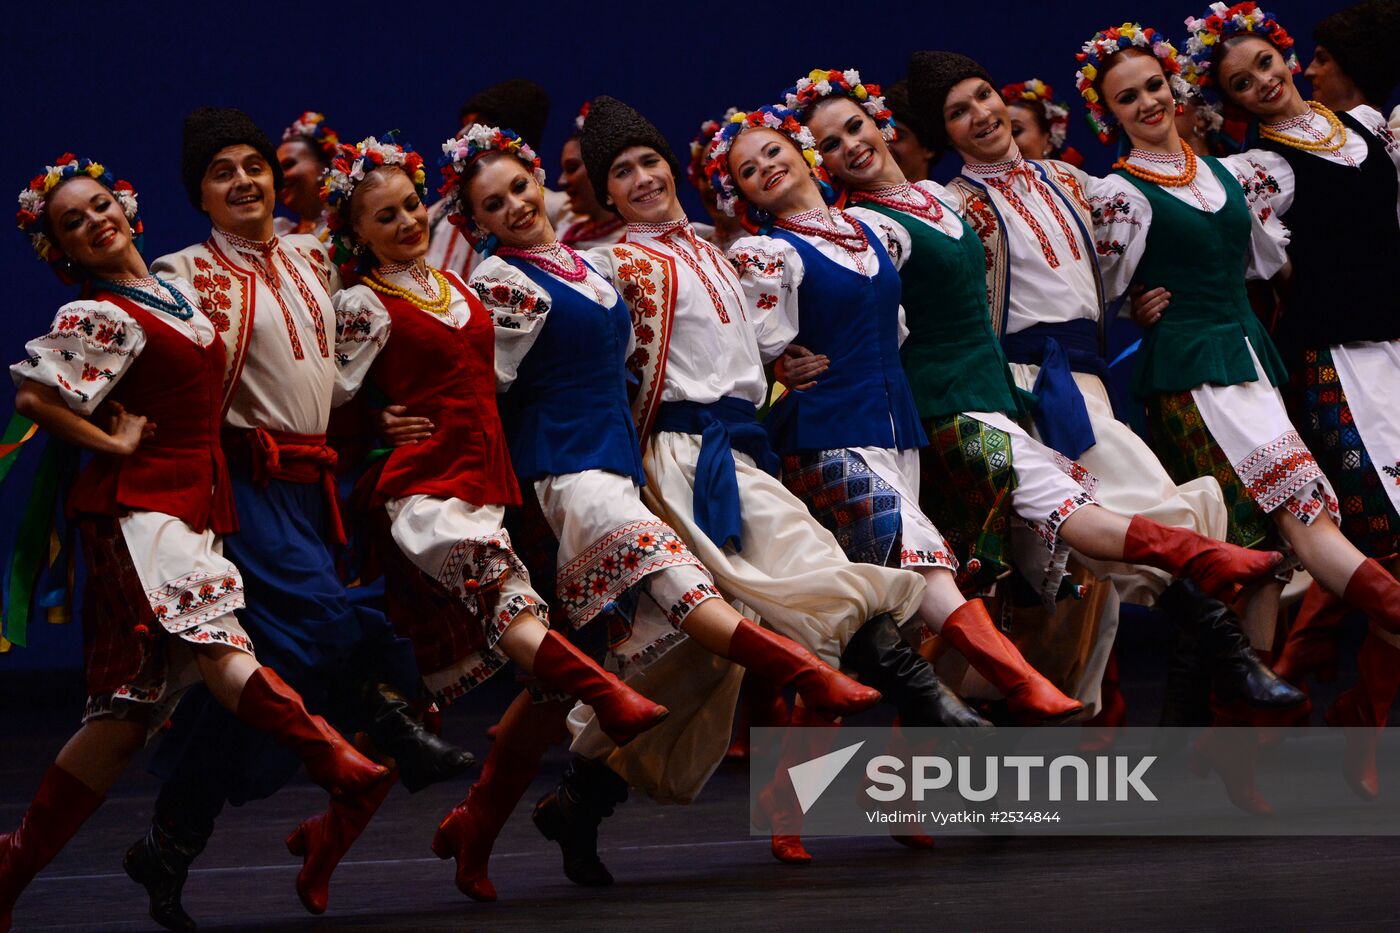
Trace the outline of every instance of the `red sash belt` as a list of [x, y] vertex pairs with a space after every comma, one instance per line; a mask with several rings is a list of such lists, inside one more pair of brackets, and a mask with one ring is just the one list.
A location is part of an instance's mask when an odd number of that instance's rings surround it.
[[248, 465], [254, 483], [265, 486], [273, 479], [300, 484], [322, 483], [325, 495], [330, 538], [333, 543], [344, 545], [347, 541], [339, 506], [334, 471], [338, 454], [327, 444], [325, 434], [299, 434], [262, 428], [248, 430], [224, 429], [226, 455], [232, 461]]

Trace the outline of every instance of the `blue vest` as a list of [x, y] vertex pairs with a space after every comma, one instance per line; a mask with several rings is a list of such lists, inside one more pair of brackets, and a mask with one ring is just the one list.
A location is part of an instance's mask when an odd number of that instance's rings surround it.
[[517, 378], [504, 398], [511, 458], [521, 481], [598, 469], [630, 477], [638, 487], [645, 483], [639, 445], [627, 394], [626, 354], [632, 331], [631, 315], [619, 295], [607, 309], [527, 261], [511, 258], [505, 261], [524, 273], [550, 296], [551, 305], [538, 338], [519, 365]]
[[[787, 392], [773, 407], [766, 421], [778, 452], [866, 447], [904, 450], [920, 448], [928, 443], [900, 358], [898, 315], [902, 292], [901, 277], [883, 249], [875, 245], [879, 271], [872, 279], [826, 257], [800, 235], [776, 228], [771, 235], [794, 246], [806, 269], [798, 291], [799, 329], [794, 342], [829, 358], [830, 366], [809, 390]], [[871, 243], [878, 243], [875, 234], [858, 220]]]

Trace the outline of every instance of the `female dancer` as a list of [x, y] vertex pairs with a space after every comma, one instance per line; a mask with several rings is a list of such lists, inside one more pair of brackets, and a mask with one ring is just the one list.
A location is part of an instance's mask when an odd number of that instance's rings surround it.
[[27, 343], [27, 359], [11, 367], [19, 411], [61, 440], [97, 454], [75, 481], [67, 502], [83, 536], [91, 625], [84, 628], [88, 697], [83, 726], [60, 751], [17, 830], [0, 836], [0, 932], [9, 930], [12, 906], [26, 885], [61, 849], [104, 799], [104, 793], [173, 707], [182, 690], [203, 679], [215, 698], [249, 724], [298, 752], [313, 779], [338, 797], [371, 791], [389, 772], [361, 756], [318, 716], [308, 714], [297, 694], [254, 657], [252, 644], [232, 612], [245, 604], [239, 570], [223, 558], [217, 535], [237, 528], [218, 436], [225, 354], [211, 322], [199, 310], [198, 294], [183, 280], [151, 277], [140, 253], [136, 193], [98, 163], [66, 154], [20, 192], [20, 228], [65, 281], [83, 281], [82, 297], [61, 307], [48, 334]]
[[283, 174], [284, 184], [278, 194], [282, 204], [296, 216], [295, 220], [279, 217], [274, 224], [274, 232], [281, 237], [290, 234], [311, 234], [324, 243], [329, 237], [329, 230], [324, 219], [324, 206], [320, 198], [321, 180], [338, 151], [339, 141], [337, 133], [325, 124], [324, 114], [306, 110], [284, 131], [276, 153]]
[[[943, 189], [932, 181], [910, 186], [890, 156], [883, 137], [887, 118], [877, 96], [851, 72], [823, 72], [798, 83], [790, 95], [824, 159], [823, 165], [861, 207], [856, 214], [895, 221], [909, 239], [901, 275], [910, 335], [901, 353], [931, 443], [923, 452], [924, 503], [937, 524], [952, 539], [967, 570], [963, 585], [983, 585], [1009, 569], [1005, 548], [988, 545], [986, 531], [1004, 523], [1008, 509], [1036, 530], [1046, 545], [1056, 550], [1061, 541], [1092, 558], [1146, 564], [1197, 580], [1209, 592], [1228, 596], [1234, 585], [1267, 574], [1277, 561], [1277, 554], [1253, 554], [1182, 529], [1164, 527], [1138, 514], [1131, 521], [1093, 504], [1091, 495], [1068, 477], [1089, 478], [1086, 471], [1030, 438], [1010, 417], [1024, 414], [1006, 359], [991, 329], [982, 246], [972, 229], [940, 198]], [[979, 600], [972, 600], [941, 624], [943, 633], [989, 681], [1012, 697], [1012, 709], [1017, 712], [1017, 669], [1028, 666], [987, 621]], [[1264, 705], [1297, 703], [1298, 695], [1276, 683], [1239, 640], [1211, 634], [1208, 640], [1231, 663], [1219, 665], [1219, 690]], [[989, 656], [987, 646], [1003, 640], [1005, 655]], [[1116, 529], [1110, 534], [1092, 530], [1101, 522]], [[933, 612], [923, 620], [935, 628], [940, 618]], [[1020, 560], [1047, 560], [1028, 551]], [[956, 496], [934, 495], [949, 488], [959, 491]], [[1040, 715], [1055, 715], [1053, 706]]]
[[[1181, 477], [1212, 469], [1235, 504], [1232, 534], [1244, 534], [1252, 518], [1273, 520], [1253, 523], [1256, 540], [1275, 530], [1320, 585], [1389, 633], [1400, 631], [1400, 585], [1340, 532], [1337, 499], [1326, 476], [1291, 422], [1277, 387], [1287, 380], [1282, 358], [1248, 305], [1241, 273], [1248, 258], [1256, 274], [1266, 276], [1283, 265], [1283, 235], [1269, 235], [1265, 224], [1277, 218], [1271, 203], [1252, 213], [1246, 195], [1280, 187], [1252, 155], [1225, 161], [1197, 155], [1181, 143], [1170, 115], [1175, 103], [1170, 77], [1181, 70], [1176, 50], [1151, 30], [1129, 25], [1097, 33], [1082, 49], [1079, 84], [1092, 113], [1108, 127], [1121, 126], [1134, 147], [1117, 172], [1094, 186], [1098, 246], [1108, 292], [1121, 295], [1132, 282], [1166, 289], [1171, 301], [1145, 337], [1134, 375], [1134, 391], [1148, 402], [1157, 449]], [[1267, 70], [1271, 53], [1250, 39], [1242, 59]], [[1348, 773], [1355, 783], [1364, 762], [1363, 748], [1348, 755]], [[1281, 81], [1274, 70], [1268, 100], [1281, 98]], [[1235, 75], [1241, 85], [1252, 76]]]
[[[1293, 79], [1298, 67], [1292, 40], [1277, 22], [1249, 2], [1188, 21], [1186, 79], [1203, 94], [1226, 99], [1258, 121], [1260, 142], [1250, 157], [1265, 167], [1275, 191], [1269, 203], [1292, 234], [1288, 249], [1291, 264], [1275, 338], [1294, 379], [1286, 396], [1294, 424], [1338, 492], [1342, 533], [1367, 557], [1385, 561], [1400, 551], [1400, 410], [1400, 297], [1390, 285], [1390, 265], [1400, 254], [1400, 149], [1379, 110], [1360, 101], [1342, 114], [1300, 96]], [[1359, 683], [1339, 699], [1327, 718], [1334, 725], [1383, 727], [1400, 684], [1400, 638], [1373, 626], [1358, 655]], [[1298, 679], [1336, 660], [1335, 631], [1347, 609], [1342, 601], [1315, 587], [1287, 639], [1279, 674]], [[1354, 788], [1369, 798], [1378, 792], [1373, 750], [1356, 747], [1345, 771]], [[1335, 26], [1324, 34], [1340, 47], [1346, 41]], [[1383, 101], [1389, 88], [1372, 90]]]
[[1011, 132], [1024, 158], [1032, 160], [1058, 159], [1079, 167], [1083, 165], [1083, 156], [1066, 142], [1069, 120], [1069, 108], [1064, 102], [1054, 99], [1053, 88], [1039, 79], [1033, 78], [1026, 81], [1005, 85], [1000, 91], [1010, 114]]
[[[630, 634], [614, 649], [621, 672], [629, 676], [651, 665], [683, 632], [708, 651], [739, 663], [776, 690], [811, 664], [850, 698], [822, 697], [811, 672], [798, 674], [794, 682], [803, 701], [831, 716], [855, 710], [874, 694], [819, 664], [805, 649], [744, 619], [720, 596], [708, 573], [675, 532], [643, 504], [638, 490], [646, 481], [626, 390], [626, 362], [636, 343], [630, 315], [618, 292], [571, 248], [558, 242], [544, 212], [538, 163], [511, 131], [477, 125], [445, 148], [444, 189], [470, 239], [491, 242], [494, 253], [473, 274], [471, 285], [493, 315], [497, 329], [497, 381], [515, 401], [511, 444], [518, 477], [530, 482], [559, 546], [557, 591], [571, 624], [582, 628], [611, 607], [633, 603]], [[511, 785], [510, 799], [497, 799], [484, 774], [473, 793], [490, 793], [486, 803], [469, 796], [445, 825], [459, 858], [459, 887], [477, 897], [462, 880], [471, 866], [490, 891], [484, 865], [492, 841], [530, 780]], [[496, 745], [512, 739], [503, 728]]]

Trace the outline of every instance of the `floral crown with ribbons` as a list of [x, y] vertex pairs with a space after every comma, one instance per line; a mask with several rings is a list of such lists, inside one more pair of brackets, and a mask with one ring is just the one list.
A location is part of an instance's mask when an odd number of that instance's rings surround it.
[[1159, 60], [1176, 96], [1180, 98], [1186, 89], [1181, 77], [1182, 65], [1178, 51], [1168, 39], [1151, 27], [1144, 27], [1136, 23], [1126, 23], [1097, 32], [1082, 47], [1075, 57], [1081, 66], [1076, 73], [1076, 85], [1086, 105], [1086, 120], [1102, 143], [1111, 143], [1118, 136], [1118, 124], [1101, 99], [1094, 85], [1106, 61], [1115, 54], [1128, 48], [1137, 48], [1149, 52]]
[[308, 140], [319, 149], [326, 160], [334, 159], [339, 152], [340, 144], [338, 134], [325, 124], [325, 114], [312, 111], [305, 111], [283, 131], [281, 142]]
[[111, 191], [131, 226], [136, 246], [140, 250], [144, 229], [139, 217], [136, 191], [128, 182], [116, 179], [103, 165], [90, 159], [78, 158], [73, 153], [65, 153], [32, 180], [19, 192], [16, 218], [19, 230], [27, 237], [37, 256], [51, 265], [56, 273], [67, 282], [74, 278], [67, 273], [68, 258], [45, 229], [44, 216], [51, 192], [64, 181], [81, 175], [91, 178]]
[[868, 113], [887, 142], [893, 140], [895, 128], [892, 112], [887, 108], [879, 85], [872, 83], [862, 83], [858, 70], [850, 69], [845, 71], [814, 69], [784, 92], [784, 101], [787, 108], [794, 111], [804, 110], [822, 99], [835, 95], [850, 99], [859, 105]]
[[1066, 103], [1054, 99], [1052, 87], [1037, 77], [1025, 81], [1006, 85], [1001, 89], [1002, 99], [1008, 103], [1024, 102], [1041, 105], [1049, 126], [1049, 136], [1051, 145], [1056, 152], [1064, 149], [1067, 137], [1070, 110]]
[[583, 132], [591, 106], [591, 100], [585, 100], [582, 104], [573, 121], [575, 134], [580, 134]]
[[1219, 95], [1213, 59], [1216, 51], [1221, 44], [1235, 36], [1252, 34], [1271, 42], [1285, 57], [1285, 62], [1291, 73], [1299, 75], [1301, 68], [1294, 48], [1294, 40], [1271, 13], [1264, 11], [1254, 2], [1243, 2], [1228, 6], [1222, 1], [1211, 4], [1202, 17], [1187, 17], [1185, 22], [1189, 35], [1185, 46], [1184, 79], [1200, 91], [1208, 103], [1218, 103]]
[[350, 215], [350, 206], [355, 190], [372, 170], [385, 166], [397, 166], [409, 177], [421, 199], [426, 199], [427, 193], [423, 158], [410, 147], [370, 136], [353, 145], [341, 143], [323, 178], [320, 193], [322, 201], [327, 205], [326, 218], [328, 227], [333, 237], [337, 262], [343, 262], [359, 251], [354, 241]]
[[462, 205], [463, 192], [460, 187], [460, 180], [470, 164], [482, 155], [493, 152], [503, 152], [514, 156], [524, 163], [540, 186], [545, 186], [546, 177], [540, 160], [533, 150], [514, 130], [474, 123], [443, 143], [440, 165], [443, 180], [438, 193], [447, 200], [448, 221], [461, 231], [476, 251], [485, 254], [493, 252], [496, 245], [496, 237], [488, 235], [484, 236]]
[[729, 107], [720, 119], [707, 119], [701, 125], [696, 135], [689, 144], [690, 157], [687, 169], [688, 178], [693, 186], [698, 189], [703, 189], [708, 186], [706, 170], [710, 147], [716, 134], [739, 112], [737, 108]]
[[810, 129], [798, 121], [795, 111], [778, 105], [766, 105], [749, 112], [734, 111], [712, 137], [704, 170], [710, 186], [715, 193], [718, 205], [726, 214], [737, 217], [747, 229], [758, 231], [772, 221], [768, 214], [748, 203], [742, 196], [730, 170], [729, 155], [736, 138], [748, 128], [768, 128], [785, 136], [797, 146], [828, 202], [832, 201], [832, 189]]

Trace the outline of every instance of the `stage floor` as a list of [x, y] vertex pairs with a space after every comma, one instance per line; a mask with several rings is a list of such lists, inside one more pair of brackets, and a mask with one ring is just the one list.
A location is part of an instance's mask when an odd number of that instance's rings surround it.
[[[191, 874], [184, 901], [203, 931], [268, 930], [444, 931], [560, 928], [572, 931], [697, 928], [810, 930], [915, 924], [952, 930], [1395, 928], [1400, 840], [1387, 838], [1033, 839], [947, 838], [931, 851], [911, 851], [882, 838], [809, 838], [813, 865], [785, 866], [771, 859], [766, 839], [747, 835], [745, 767], [725, 765], [694, 806], [661, 806], [635, 796], [603, 827], [602, 856], [619, 881], [609, 889], [579, 889], [561, 874], [557, 847], [540, 837], [528, 819], [530, 806], [551, 784], [566, 756], [556, 750], [507, 827], [493, 855], [491, 873], [501, 898], [497, 904], [473, 904], [453, 887], [453, 863], [438, 861], [428, 849], [435, 824], [464, 793], [466, 785], [434, 787], [414, 797], [397, 788], [335, 875], [328, 914], [316, 919], [303, 911], [292, 889], [299, 861], [288, 854], [282, 841], [298, 820], [325, 807], [326, 794], [302, 777], [269, 800], [226, 811], [209, 846]], [[120, 856], [147, 827], [156, 786], [139, 761], [114, 789], [109, 801], [28, 890], [15, 910], [15, 931], [156, 929], [146, 916], [144, 892], [121, 873]], [[11, 681], [0, 687], [0, 829], [17, 822], [43, 770], [74, 726], [81, 706], [74, 674], [26, 686]], [[489, 745], [483, 731], [513, 695], [509, 678], [500, 677], [447, 716], [447, 735], [483, 757]], [[1151, 721], [1160, 683], [1128, 681], [1134, 723]]]

